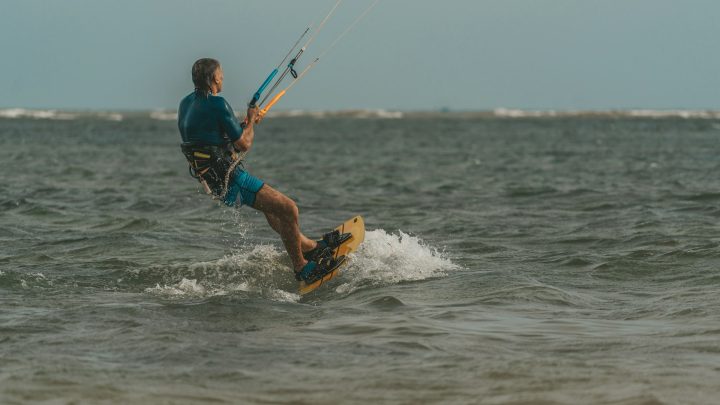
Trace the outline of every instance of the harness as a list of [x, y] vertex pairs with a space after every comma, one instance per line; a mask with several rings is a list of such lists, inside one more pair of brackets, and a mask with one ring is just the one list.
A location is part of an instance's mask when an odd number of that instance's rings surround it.
[[207, 194], [213, 195], [214, 198], [224, 199], [227, 193], [229, 184], [234, 174], [235, 169], [238, 165], [242, 165], [243, 155], [239, 156], [230, 143], [222, 146], [206, 145], [201, 145], [190, 143], [181, 143], [181, 149], [189, 164], [189, 171], [190, 175], [198, 180], [204, 187]]

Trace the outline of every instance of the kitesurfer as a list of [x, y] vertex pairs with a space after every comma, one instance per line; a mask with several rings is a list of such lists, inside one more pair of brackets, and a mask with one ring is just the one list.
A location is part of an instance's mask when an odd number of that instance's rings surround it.
[[182, 149], [190, 165], [191, 174], [198, 179], [209, 193], [220, 199], [228, 206], [249, 206], [262, 212], [273, 230], [278, 233], [292, 262], [297, 280], [309, 282], [316, 280], [334, 266], [331, 250], [339, 244], [337, 231], [326, 234], [321, 241], [312, 240], [302, 233], [299, 226], [299, 210], [294, 201], [246, 171], [239, 163], [238, 152], [244, 154], [252, 148], [255, 126], [260, 120], [259, 109], [253, 106], [248, 108], [244, 122], [237, 119], [229, 103], [222, 97], [217, 95], [223, 90], [223, 70], [217, 59], [203, 58], [196, 61], [192, 68], [192, 80], [196, 89], [181, 101], [178, 111], [178, 126], [183, 141]]

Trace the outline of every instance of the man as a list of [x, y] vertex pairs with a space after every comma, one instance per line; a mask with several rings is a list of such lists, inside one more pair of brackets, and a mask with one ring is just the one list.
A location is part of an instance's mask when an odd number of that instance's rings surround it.
[[196, 89], [181, 101], [178, 111], [178, 125], [183, 142], [182, 149], [190, 164], [191, 174], [203, 184], [207, 192], [222, 200], [228, 206], [249, 206], [262, 212], [270, 225], [280, 236], [292, 262], [297, 279], [310, 283], [325, 275], [335, 264], [330, 252], [342, 242], [341, 237], [336, 231], [326, 234], [320, 242], [308, 238], [300, 231], [298, 208], [294, 201], [250, 174], [239, 165], [240, 159], [236, 152], [247, 153], [252, 146], [254, 138], [254, 126], [262, 119], [257, 107], [249, 107], [244, 123], [239, 122], [228, 102], [218, 95], [223, 88], [223, 71], [218, 60], [207, 58], [196, 60], [192, 68], [192, 79]]

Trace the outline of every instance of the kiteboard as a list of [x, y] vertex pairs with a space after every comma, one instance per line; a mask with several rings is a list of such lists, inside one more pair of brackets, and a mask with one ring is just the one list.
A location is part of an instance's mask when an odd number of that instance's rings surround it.
[[323, 284], [337, 276], [342, 268], [347, 262], [347, 258], [349, 254], [355, 252], [360, 245], [364, 241], [365, 231], [364, 222], [362, 216], [356, 216], [346, 221], [335, 229], [342, 233], [350, 233], [351, 237], [334, 250], [333, 255], [335, 259], [339, 259], [335, 267], [328, 273], [323, 276], [319, 279], [309, 284], [302, 281], [299, 284], [299, 294], [304, 295], [315, 290]]

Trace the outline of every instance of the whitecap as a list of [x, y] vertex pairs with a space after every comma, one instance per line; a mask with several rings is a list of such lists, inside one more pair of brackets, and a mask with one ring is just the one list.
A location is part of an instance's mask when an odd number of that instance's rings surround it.
[[75, 119], [78, 115], [65, 112], [60, 112], [56, 110], [33, 110], [18, 108], [12, 108], [10, 109], [4, 109], [0, 110], [0, 118], [9, 118], [13, 119], [22, 118], [42, 119], [61, 120], [70, 120]]
[[162, 110], [157, 110], [150, 113], [150, 118], [157, 120], [164, 121], [172, 121], [177, 120], [177, 112], [166, 111]]
[[693, 119], [716, 119], [720, 118], [720, 111], [706, 110], [656, 110], [650, 109], [616, 110], [563, 111], [547, 110], [526, 110], [518, 109], [498, 108], [492, 111], [492, 115], [501, 118], [533, 118], [556, 117], [587, 117], [610, 118], [670, 118]]
[[318, 111], [300, 110], [274, 111], [268, 114], [269, 117], [284, 117], [288, 118], [297, 117], [304, 117], [320, 119], [329, 118], [342, 118], [365, 119], [400, 119], [405, 117], [404, 113], [400, 111], [395, 111], [380, 109], [354, 109], [352, 110], [322, 110]]
[[396, 234], [388, 233], [381, 229], [366, 232], [365, 240], [356, 253], [350, 257], [351, 262], [342, 275], [344, 283], [336, 288], [337, 293], [349, 293], [367, 284], [382, 285], [395, 284], [405, 281], [416, 281], [439, 277], [446, 275], [448, 271], [459, 269], [459, 266], [453, 263], [441, 252], [435, 248], [430, 246], [419, 238], [400, 231]]
[[516, 118], [539, 117], [553, 117], [559, 114], [555, 111], [550, 110], [546, 111], [540, 111], [522, 110], [516, 109], [498, 108], [493, 111], [493, 115], [497, 117], [508, 118]]
[[97, 117], [103, 119], [110, 121], [115, 121], [120, 122], [118, 121], [123, 121], [124, 117], [123, 115], [119, 113], [106, 112], [104, 113], [97, 113]]
[[645, 118], [663, 118], [702, 119], [711, 119], [720, 118], [720, 111], [685, 110], [653, 110], [644, 109], [640, 110], [631, 110], [627, 112], [627, 116]]

